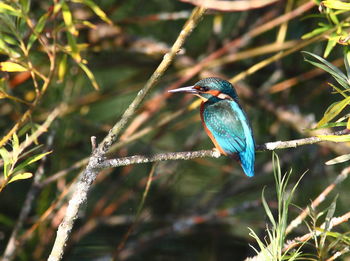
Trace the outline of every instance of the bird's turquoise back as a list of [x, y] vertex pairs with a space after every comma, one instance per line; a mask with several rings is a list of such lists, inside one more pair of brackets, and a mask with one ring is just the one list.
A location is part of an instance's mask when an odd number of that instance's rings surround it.
[[217, 143], [226, 154], [233, 156], [238, 155], [240, 161], [243, 169], [247, 176], [254, 176], [255, 148], [255, 144], [252, 131], [246, 115], [238, 103], [234, 100], [227, 100], [213, 99], [203, 103], [202, 116], [203, 123]]

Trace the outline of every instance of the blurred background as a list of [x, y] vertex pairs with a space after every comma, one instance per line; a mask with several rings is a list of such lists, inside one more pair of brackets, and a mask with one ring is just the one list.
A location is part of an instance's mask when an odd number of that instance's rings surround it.
[[[47, 1], [25, 0], [0, 2], [0, 62], [15, 62], [19, 67], [3, 63], [1, 78], [0, 124], [1, 136], [5, 137], [17, 123], [16, 131], [20, 145], [52, 116], [49, 126], [22, 151], [16, 165], [32, 155], [41, 155], [46, 151], [53, 151], [25, 169], [36, 176], [7, 184], [3, 177], [0, 205], [0, 249], [4, 254], [23, 207], [30, 206], [16, 233], [17, 244], [8, 260], [45, 260], [50, 252], [57, 228], [65, 212], [73, 183], [84, 167], [91, 152], [90, 137], [94, 135], [99, 143], [116, 122], [157, 67], [176, 39], [195, 6], [189, 3], [171, 0], [85, 1]], [[286, 0], [248, 10], [208, 10], [169, 68], [150, 92], [108, 155], [112, 158], [155, 153], [212, 149], [213, 145], [203, 130], [195, 97], [188, 95], [171, 95], [167, 89], [190, 85], [205, 77], [214, 76], [229, 80], [233, 83], [251, 123], [257, 144], [275, 141], [286, 141], [344, 129], [347, 118], [347, 102], [335, 119], [326, 122], [327, 129], [313, 130], [329, 106], [347, 96], [346, 90], [338, 94], [328, 83], [339, 86], [330, 74], [306, 62], [301, 51], [307, 51], [323, 57], [345, 72], [344, 53], [347, 43], [347, 11], [330, 8], [316, 1]], [[88, 201], [81, 209], [66, 249], [64, 260], [110, 260], [113, 256], [118, 260], [241, 260], [256, 255], [254, 248], [261, 250], [248, 228], [252, 229], [265, 242], [267, 226], [271, 225], [261, 201], [262, 190], [274, 217], [278, 217], [276, 191], [271, 151], [257, 151], [256, 156], [256, 176], [247, 179], [238, 163], [227, 157], [162, 162], [153, 164], [138, 164], [101, 171], [89, 194]], [[282, 174], [292, 172], [286, 192], [305, 174], [295, 190], [287, 218], [288, 224], [328, 186], [335, 180], [348, 163], [325, 165], [328, 160], [350, 153], [348, 143], [322, 142], [278, 151]], [[334, 217], [349, 212], [349, 180], [343, 179], [286, 239], [291, 239], [317, 230], [326, 218], [327, 209], [337, 195]], [[326, 235], [321, 249], [318, 239], [312, 239], [301, 248], [305, 256], [315, 260], [329, 260], [334, 254], [348, 248], [349, 223], [343, 222]], [[14, 146], [12, 133], [2, 145], [10, 152]], [[152, 182], [143, 197], [150, 173]], [[33, 191], [34, 198], [28, 203], [28, 191]], [[347, 260], [345, 250], [339, 260]]]

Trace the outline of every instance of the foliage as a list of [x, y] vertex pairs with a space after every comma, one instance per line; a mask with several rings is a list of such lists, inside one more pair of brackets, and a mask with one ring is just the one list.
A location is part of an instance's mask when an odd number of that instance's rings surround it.
[[258, 243], [260, 250], [255, 250], [256, 252], [262, 260], [301, 260], [302, 252], [298, 250], [295, 251], [283, 250], [286, 243], [286, 230], [288, 223], [288, 212], [295, 191], [301, 179], [300, 178], [289, 192], [287, 186], [292, 172], [290, 171], [282, 176], [279, 158], [277, 154], [274, 151], [272, 155], [272, 160], [276, 185], [277, 199], [278, 204], [277, 211], [278, 211], [276, 220], [265, 198], [263, 189], [262, 201], [266, 214], [271, 224], [271, 227], [267, 226], [266, 230], [267, 236], [266, 242], [263, 242], [255, 232], [250, 228], [250, 234]]
[[23, 148], [21, 148], [19, 144], [19, 140], [18, 136], [14, 133], [12, 140], [12, 151], [8, 151], [5, 147], [0, 148], [0, 154], [3, 161], [3, 173], [4, 177], [0, 186], [0, 193], [6, 185], [15, 181], [31, 178], [34, 175], [30, 172], [25, 171], [25, 167], [26, 168], [35, 162], [38, 161], [51, 152], [42, 153], [30, 156], [25, 159], [21, 164], [17, 164], [21, 157], [26, 156], [23, 152]]
[[[349, 49], [346, 49], [344, 56], [344, 62], [346, 69], [346, 75], [336, 67], [332, 64], [319, 56], [308, 52], [303, 52], [306, 61], [323, 70], [329, 73], [337, 82], [343, 89], [341, 89], [330, 83], [328, 84], [338, 93], [344, 97], [344, 99], [338, 102], [335, 102], [328, 107], [324, 114], [323, 118], [317, 124], [316, 128], [324, 128], [333, 127], [344, 126], [344, 122], [347, 118], [347, 128], [350, 129], [350, 119], [347, 114], [347, 116], [341, 118], [335, 122], [329, 122], [340, 114], [350, 103], [350, 97], [347, 93], [350, 88], [350, 60], [349, 62], [350, 54]], [[319, 135], [317, 136], [323, 140], [337, 142], [346, 142], [350, 141], [350, 137], [349, 133], [344, 135]], [[326, 162], [327, 165], [335, 164], [344, 162], [349, 160], [349, 154], [339, 156], [332, 160]]]
[[319, 9], [321, 13], [320, 18], [326, 22], [319, 22], [318, 27], [314, 29], [310, 32], [302, 36], [303, 39], [307, 39], [323, 33], [327, 31], [332, 31], [328, 38], [327, 44], [323, 55], [325, 58], [328, 57], [331, 52], [337, 44], [344, 45], [348, 45], [349, 39], [347, 30], [350, 25], [346, 15], [344, 18], [344, 13], [349, 12], [349, 4], [338, 0], [327, 0], [325, 1], [321, 1], [320, 4]]

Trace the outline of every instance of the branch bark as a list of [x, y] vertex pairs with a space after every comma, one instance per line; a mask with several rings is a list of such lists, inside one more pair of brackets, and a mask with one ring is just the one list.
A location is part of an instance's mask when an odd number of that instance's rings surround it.
[[[136, 155], [127, 157], [112, 159], [103, 160], [96, 165], [96, 168], [102, 168], [100, 169], [108, 168], [124, 166], [128, 165], [146, 163], [159, 161], [172, 160], [187, 160], [196, 158], [211, 157], [216, 158], [220, 157], [220, 153], [215, 149], [210, 150], [189, 151], [183, 152], [175, 152], [161, 153], [153, 155], [148, 156], [142, 155]], [[269, 142], [256, 146], [256, 151], [272, 151], [278, 149], [296, 148], [300, 146], [314, 144], [323, 141], [322, 139], [316, 136], [311, 137], [287, 141], [283, 141]], [[344, 129], [346, 130], [335, 132], [328, 135], [341, 135], [348, 134], [350, 130]]]

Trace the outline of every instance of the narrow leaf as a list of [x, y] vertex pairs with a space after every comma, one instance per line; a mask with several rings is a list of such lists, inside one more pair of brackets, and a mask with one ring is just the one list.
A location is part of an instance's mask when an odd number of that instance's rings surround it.
[[31, 178], [33, 175], [33, 174], [29, 172], [25, 172], [23, 173], [17, 174], [10, 178], [11, 179], [7, 182], [9, 183], [13, 183], [12, 182], [20, 180], [27, 179]]
[[76, 30], [74, 25], [73, 22], [72, 14], [68, 6], [65, 2], [62, 2], [62, 14], [64, 22], [68, 30], [72, 35], [76, 36], [78, 35], [78, 31]]
[[29, 12], [30, 6], [31, 1], [29, 0], [20, 0], [20, 2], [22, 9], [23, 10], [27, 13]]
[[317, 137], [318, 137], [322, 140], [326, 141], [341, 142], [349, 142], [350, 140], [350, 134], [346, 134], [348, 135], [317, 135]]
[[62, 8], [62, 3], [64, 2], [60, 1], [57, 1], [59, 2], [55, 2], [53, 10], [53, 14], [56, 15]]
[[[330, 206], [329, 206], [325, 220], [325, 226], [324, 228], [325, 232], [328, 232], [330, 229], [331, 228], [331, 224], [330, 223], [335, 211], [336, 205], [337, 196], [336, 196]], [[323, 249], [324, 247], [325, 242], [326, 238], [326, 233], [323, 232], [321, 235], [320, 244], [320, 249]]]
[[272, 213], [265, 198], [264, 193], [265, 188], [263, 188], [262, 195], [262, 203], [266, 213], [269, 218], [270, 222], [272, 223], [273, 227], [276, 227], [276, 223]]
[[60, 82], [62, 82], [65, 76], [67, 67], [67, 56], [65, 53], [62, 57], [58, 67], [58, 78]]
[[80, 62], [79, 64], [78, 62], [79, 65], [86, 74], [90, 80], [95, 90], [99, 90], [99, 86], [93, 74], [88, 67], [84, 64]]
[[343, 100], [334, 104], [333, 105], [330, 109], [326, 111], [323, 117], [318, 123], [316, 127], [319, 127], [329, 122], [330, 121], [340, 113], [350, 102], [350, 97], [348, 97]]
[[344, 62], [346, 70], [348, 80], [350, 77], [350, 50], [347, 46], [346, 48], [346, 51], [344, 57]]
[[320, 34], [330, 29], [329, 27], [321, 27], [317, 28], [310, 32], [305, 34], [300, 38], [304, 39], [308, 39]]
[[329, 12], [329, 16], [331, 20], [335, 25], [339, 25], [339, 21], [336, 14], [333, 12]]
[[28, 47], [26, 48], [30, 49], [35, 41], [37, 40], [37, 36], [42, 32], [44, 28], [48, 17], [49, 17], [49, 13], [45, 13], [45, 14], [41, 16], [37, 24], [35, 25], [34, 32], [30, 37], [28, 43]]
[[21, 17], [22, 15], [22, 13], [18, 10], [17, 10], [11, 6], [2, 2], [0, 2], [0, 13], [5, 13], [9, 15]]
[[340, 127], [344, 127], [348, 125], [347, 124], [346, 122], [331, 122], [327, 123], [323, 125], [316, 128], [311, 129], [314, 130], [326, 128]]
[[327, 1], [322, 1], [322, 4], [327, 7], [332, 9], [345, 10], [350, 10], [350, 3], [342, 2], [344, 1], [334, 0], [325, 0]]
[[[349, 88], [350, 87], [348, 81], [348, 80], [344, 73], [341, 71], [335, 66], [321, 57], [312, 53], [304, 51], [301, 53], [303, 53], [305, 61], [306, 61], [323, 70], [331, 74], [336, 81], [342, 86], [345, 88]], [[316, 59], [316, 61], [312, 60], [309, 59], [312, 58]]]
[[350, 154], [344, 154], [346, 155], [342, 155], [335, 158], [326, 162], [325, 164], [328, 165], [332, 165], [342, 163], [350, 160]]
[[71, 2], [81, 3], [86, 5], [92, 9], [92, 11], [104, 21], [109, 24], [113, 24], [113, 22], [109, 19], [104, 11], [97, 5], [91, 0], [74, 0]]
[[4, 40], [4, 36], [5, 35], [0, 33], [0, 53], [6, 54], [7, 55], [12, 58], [17, 58], [22, 56], [12, 48], [8, 46]]
[[19, 146], [19, 141], [18, 137], [16, 133], [13, 134], [12, 143], [12, 147], [14, 152], [18, 150]]
[[328, 40], [327, 45], [325, 49], [323, 57], [324, 56], [325, 58], [328, 57], [328, 56], [333, 49], [336, 45], [337, 43], [337, 39], [334, 37], [332, 37]]
[[18, 43], [15, 39], [7, 34], [3, 33], [5, 34], [2, 34], [2, 39], [7, 43], [11, 45], [17, 45]]
[[9, 174], [10, 167], [12, 163], [12, 160], [11, 160], [9, 152], [3, 147], [1, 148], [0, 149], [0, 154], [2, 158], [4, 163], [3, 164], [3, 170], [4, 174], [3, 172], [5, 178], [7, 178], [7, 177]]
[[4, 162], [9, 162], [10, 160], [10, 155], [8, 151], [7, 151], [5, 147], [1, 147], [3, 148], [0, 148], [0, 155], [2, 158]]
[[14, 169], [14, 172], [20, 171], [20, 170], [33, 163], [41, 159], [48, 154], [49, 154], [53, 151], [50, 151], [48, 152], [36, 155], [30, 157], [20, 164]]
[[82, 59], [81, 58], [79, 50], [77, 45], [76, 38], [69, 32], [67, 32], [67, 35], [68, 43], [71, 49], [70, 55], [74, 58], [73, 59], [79, 63], [80, 63]]
[[0, 71], [13, 72], [19, 72], [28, 71], [28, 69], [19, 64], [12, 62], [0, 62]]

